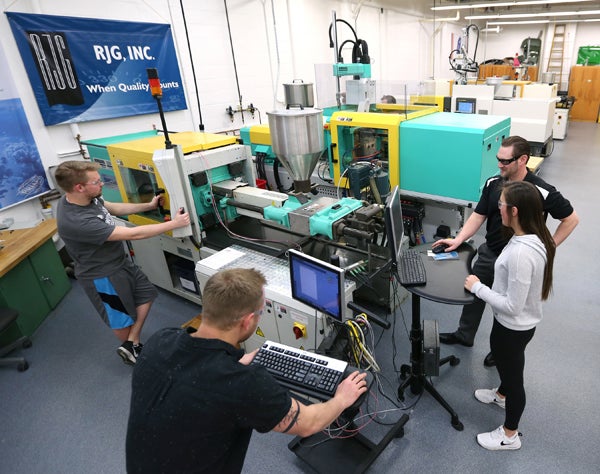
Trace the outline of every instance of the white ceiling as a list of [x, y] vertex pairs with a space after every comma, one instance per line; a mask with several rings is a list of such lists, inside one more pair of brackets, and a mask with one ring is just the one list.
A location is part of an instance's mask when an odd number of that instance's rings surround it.
[[[416, 12], [421, 14], [428, 18], [441, 17], [450, 17], [456, 15], [456, 10], [437, 11], [435, 12], [431, 10], [431, 6], [467, 6], [471, 4], [491, 4], [501, 2], [506, 3], [508, 0], [353, 0], [352, 3], [359, 4], [370, 4], [392, 9], [399, 11]], [[460, 10], [460, 14], [461, 18], [471, 15], [498, 14], [523, 13], [535, 13], [569, 11], [596, 10], [600, 10], [600, 1], [595, 0], [579, 3], [565, 3], [519, 6], [496, 6], [484, 8], [469, 8]], [[574, 17], [571, 19], [586, 18], [600, 18], [600, 13], [599, 15], [580, 17]], [[553, 17], [553, 19], [560, 19], [560, 17]], [[517, 4], [519, 0], [514, 0]]]

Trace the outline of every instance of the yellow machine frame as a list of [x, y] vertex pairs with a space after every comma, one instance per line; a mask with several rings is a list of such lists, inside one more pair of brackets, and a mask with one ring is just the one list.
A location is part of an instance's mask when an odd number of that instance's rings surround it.
[[[339, 139], [340, 127], [350, 127], [357, 128], [361, 127], [387, 130], [388, 142], [389, 176], [390, 186], [400, 185], [400, 124], [404, 121], [438, 112], [437, 107], [419, 106], [407, 106], [396, 104], [376, 104], [383, 110], [388, 110], [393, 113], [356, 112], [343, 111], [335, 112], [332, 116], [329, 123], [333, 148], [333, 160], [334, 182], [336, 186], [348, 188], [349, 184], [346, 177], [341, 178], [342, 172], [340, 168], [342, 161], [340, 155]], [[411, 112], [404, 115], [404, 111]]]
[[[405, 111], [410, 112], [412, 118], [417, 111], [429, 111], [425, 115], [434, 111], [443, 111], [444, 96], [436, 96], [429, 95], [425, 96], [410, 96], [410, 102], [408, 105], [400, 104], [395, 104], [379, 103], [375, 105], [376, 109], [385, 112], [391, 112], [403, 114]], [[429, 105], [423, 105], [422, 103], [425, 103]]]
[[270, 130], [268, 124], [260, 124], [251, 126], [250, 131], [250, 140], [252, 144], [262, 145], [266, 145], [271, 146]]
[[419, 105], [422, 107], [435, 107], [437, 111], [442, 112], [444, 105], [444, 100], [445, 96], [433, 95], [416, 95], [410, 97], [410, 102], [414, 107], [417, 103], [424, 104], [436, 104], [434, 105]]
[[[146, 172], [154, 175], [155, 179], [150, 181], [156, 182], [157, 188], [167, 189], [165, 184], [155, 168], [153, 157], [155, 151], [165, 147], [165, 136], [157, 136], [109, 145], [107, 148], [123, 202], [139, 202], [138, 196], [131, 196], [127, 191], [121, 169], [126, 168]], [[168, 135], [173, 145], [181, 145], [184, 154], [207, 150], [236, 143], [237, 139], [231, 136], [213, 134], [198, 132], [183, 132]], [[137, 225], [154, 224], [156, 220], [140, 215], [135, 214], [129, 216], [129, 221]], [[170, 209], [169, 193], [165, 192], [165, 198], [164, 209]]]

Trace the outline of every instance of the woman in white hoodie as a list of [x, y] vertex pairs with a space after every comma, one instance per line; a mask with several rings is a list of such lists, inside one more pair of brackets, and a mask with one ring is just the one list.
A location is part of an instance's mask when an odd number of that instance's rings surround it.
[[521, 448], [518, 426], [526, 401], [523, 379], [526, 346], [533, 337], [536, 325], [542, 320], [542, 301], [548, 298], [552, 285], [552, 271], [555, 252], [555, 243], [545, 224], [541, 197], [537, 188], [528, 181], [509, 182], [504, 186], [498, 204], [505, 229], [513, 234], [510, 240], [496, 261], [494, 269], [494, 282], [491, 289], [480, 282], [476, 275], [469, 275], [465, 282], [465, 288], [490, 305], [493, 310], [494, 320], [490, 338], [491, 351], [496, 361], [501, 384], [498, 388], [475, 390], [475, 396], [480, 402], [498, 405], [506, 410], [504, 425], [491, 432], [477, 434], [477, 441], [482, 447], [492, 450], [512, 450]]

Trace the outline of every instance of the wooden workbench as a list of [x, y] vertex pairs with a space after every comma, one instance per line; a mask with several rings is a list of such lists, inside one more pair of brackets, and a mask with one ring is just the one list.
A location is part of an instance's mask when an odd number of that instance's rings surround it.
[[[14, 230], [3, 230], [0, 234], [3, 247], [0, 251], [0, 305], [16, 309], [19, 313], [17, 324], [21, 334], [31, 336], [36, 329], [70, 289], [71, 285], [52, 239], [57, 230], [56, 219], [48, 219], [31, 228]], [[4, 333], [0, 341], [0, 346], [21, 336], [16, 329]]]
[[31, 228], [12, 230], [7, 229], [0, 232], [0, 242], [3, 247], [0, 251], [0, 277], [2, 277], [41, 246], [57, 232], [57, 225], [55, 219], [49, 219], [42, 222], [36, 226]]

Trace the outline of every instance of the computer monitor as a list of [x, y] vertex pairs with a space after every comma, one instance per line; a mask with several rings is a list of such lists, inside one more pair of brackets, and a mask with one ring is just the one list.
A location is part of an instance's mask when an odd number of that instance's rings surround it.
[[456, 112], [466, 114], [476, 114], [476, 98], [456, 98]]
[[404, 230], [400, 192], [398, 186], [395, 186], [385, 202], [384, 213], [386, 236], [391, 255], [392, 263], [397, 266], [402, 252], [402, 243], [404, 234]]
[[288, 251], [292, 297], [297, 300], [329, 316], [342, 323], [346, 305], [345, 300], [345, 285], [344, 270], [331, 264], [295, 250], [291, 249]]

